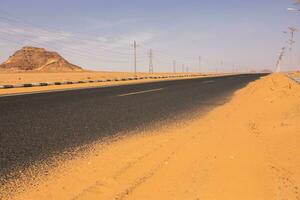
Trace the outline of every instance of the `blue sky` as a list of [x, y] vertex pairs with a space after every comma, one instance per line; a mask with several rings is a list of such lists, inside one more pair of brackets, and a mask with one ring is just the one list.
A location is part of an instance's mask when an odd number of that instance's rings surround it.
[[[17, 49], [25, 45], [40, 46], [60, 53], [73, 63], [91, 69], [100, 70], [131, 71], [133, 67], [132, 43], [135, 39], [138, 44], [138, 71], [148, 71], [148, 49], [152, 47], [154, 54], [154, 71], [172, 71], [172, 60], [176, 60], [179, 72], [182, 65], [188, 66], [190, 71], [198, 71], [198, 57], [202, 56], [202, 71], [209, 71], [219, 70], [230, 71], [235, 67], [242, 70], [274, 68], [279, 50], [288, 38], [283, 32], [290, 26], [300, 27], [300, 13], [290, 13], [286, 11], [287, 7], [294, 6], [292, 0], [253, 0], [249, 1], [233, 0], [155, 0], [149, 1], [139, 0], [27, 0], [0, 0], [0, 62], [4, 60]], [[296, 69], [300, 64], [299, 32], [295, 37], [296, 43], [292, 51], [287, 53], [283, 63], [284, 69]]]

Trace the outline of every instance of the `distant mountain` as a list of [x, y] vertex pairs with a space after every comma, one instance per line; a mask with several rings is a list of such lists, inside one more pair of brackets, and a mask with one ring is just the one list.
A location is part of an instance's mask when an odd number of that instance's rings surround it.
[[0, 71], [17, 72], [28, 72], [32, 71], [47, 72], [65, 72], [80, 71], [84, 71], [81, 67], [74, 65], [70, 63], [57, 53], [48, 51], [43, 48], [39, 48], [26, 46], [21, 49], [17, 51], [11, 56], [5, 62], [0, 65]]

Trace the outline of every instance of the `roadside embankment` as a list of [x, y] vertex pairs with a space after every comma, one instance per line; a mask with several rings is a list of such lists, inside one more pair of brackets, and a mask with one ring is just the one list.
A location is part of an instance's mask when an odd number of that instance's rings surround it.
[[91, 150], [76, 159], [61, 162], [60, 167], [50, 170], [47, 176], [43, 176], [37, 181], [30, 184], [20, 183], [21, 192], [14, 199], [89, 199], [196, 199], [247, 199], [251, 200], [300, 199], [300, 151], [299, 147], [300, 135], [300, 86], [282, 74], [272, 74], [250, 84], [236, 93], [229, 102], [216, 108], [204, 116], [198, 117], [190, 121], [167, 125], [159, 130], [150, 131], [144, 134], [134, 134], [106, 144], [94, 144]]
[[184, 73], [138, 73], [136, 74], [128, 72], [91, 72], [86, 71], [82, 72], [55, 72], [51, 73], [41, 72], [36, 72], [10, 73], [0, 72], [0, 95], [6, 95], [23, 93], [42, 92], [56, 90], [61, 90], [81, 88], [99, 87], [104, 86], [116, 85], [131, 84], [145, 82], [152, 82], [166, 80], [194, 78], [225, 75], [226, 74], [206, 74]]
[[[129, 72], [102, 72], [84, 71], [82, 72], [30, 72], [12, 73], [8, 73], [0, 72], [0, 85], [9, 84], [35, 83], [40, 82], [47, 82], [80, 81], [86, 81], [104, 79], [102, 80], [109, 79], [126, 78], [131, 77], [135, 77], [135, 73]], [[136, 74], [137, 78], [138, 77], [163, 76], [176, 75], [190, 75], [193, 73], [144, 73], [140, 72]]]

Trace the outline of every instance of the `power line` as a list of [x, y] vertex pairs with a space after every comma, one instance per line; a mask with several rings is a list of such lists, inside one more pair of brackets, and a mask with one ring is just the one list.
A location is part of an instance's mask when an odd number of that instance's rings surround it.
[[[4, 14], [9, 17], [1, 17], [0, 15], [0, 18], [2, 18], [19, 23], [21, 23], [26, 24], [31, 26], [36, 27], [43, 30], [47, 32], [52, 32], [52, 30], [48, 30], [50, 29], [45, 27], [31, 22], [17, 16], [3, 10], [0, 10], [0, 13]], [[91, 41], [99, 43], [102, 41], [89, 38], [85, 38], [85, 40]], [[87, 35], [84, 32], [76, 31], [77, 36], [78, 34], [83, 35]], [[120, 47], [118, 48], [123, 48], [127, 50], [131, 49], [128, 47]], [[56, 32], [56, 34], [58, 34], [64, 36], [66, 36], [59, 33]], [[77, 38], [82, 40], [84, 38]], [[128, 46], [130, 45], [128, 42]]]
[[[65, 33], [59, 32], [54, 31], [39, 25], [27, 21], [5, 11], [0, 10], [1, 14], [6, 16], [0, 16], [0, 21], [7, 23], [11, 27], [14, 25], [21, 25], [21, 29], [28, 33], [32, 33], [32, 37], [27, 35], [23, 36], [18, 32], [16, 30], [12, 30], [11, 33], [5, 32], [10, 36], [8, 37], [13, 37], [12, 33], [14, 33], [20, 38], [26, 38], [23, 40], [36, 44], [44, 46], [45, 45], [49, 46], [55, 49], [63, 50], [63, 53], [67, 53], [72, 56], [76, 55], [80, 57], [86, 58], [91, 56], [100, 60], [103, 62], [131, 62], [132, 56], [134, 56], [134, 70], [136, 74], [137, 68], [137, 62], [147, 65], [147, 53], [143, 54], [143, 50], [147, 46], [139, 44], [139, 49], [140, 55], [137, 55], [137, 45], [135, 40], [134, 45], [134, 49], [132, 53], [132, 46], [124, 47], [120, 46], [115, 48], [127, 50], [128, 52], [114, 50], [103, 47], [102, 44], [108, 44], [100, 40], [94, 39], [92, 37], [86, 38], [86, 35], [84, 33], [84, 37], [80, 37], [81, 33], [77, 31], [74, 35], [69, 36]], [[168, 67], [172, 66], [172, 62], [175, 56], [171, 55], [168, 51], [153, 49], [151, 48], [152, 53], [151, 60], [149, 56], [149, 72], [154, 71], [153, 66], [153, 51], [155, 51], [155, 59], [156, 63], [165, 63]], [[185, 63], [190, 66], [192, 65], [196, 65], [196, 57], [184, 56], [182, 55], [178, 57], [176, 55], [176, 60], [180, 63]], [[67, 45], [62, 45], [60, 40], [64, 39], [68, 40], [69, 37], [71, 42], [75, 39], [77, 44], [76, 48], [72, 48]], [[31, 38], [36, 37], [35, 34], [39, 36], [47, 37], [51, 36], [56, 40], [50, 42], [46, 42]], [[98, 49], [104, 53], [100, 55], [94, 51]], [[109, 56], [116, 56], [118, 59], [108, 59]], [[173, 63], [173, 72], [176, 72], [176, 63], [175, 61], [175, 68]], [[201, 62], [199, 59], [199, 73], [201, 70]], [[85, 43], [90, 44], [85, 46]], [[9, 24], [12, 22], [14, 24]], [[71, 45], [75, 46], [74, 44]]]
[[[47, 29], [38, 25], [32, 23], [21, 19], [10, 14], [7, 15], [10, 15], [10, 18], [0, 17], [1, 18], [5, 20], [6, 23], [7, 21], [17, 23], [23, 25], [21, 26], [26, 32], [30, 32], [34, 34], [37, 32], [33, 32], [33, 31], [31, 27], [35, 27], [37, 29], [38, 33], [39, 36], [43, 36], [48, 37], [50, 33], [58, 41], [52, 41], [51, 45], [50, 45], [46, 42], [47, 46], [54, 46], [54, 49], [57, 49], [57, 46], [55, 44], [59, 42], [62, 38], [67, 38], [67, 36], [63, 34], [56, 32], [50, 31]], [[99, 57], [92, 51], [88, 51], [85, 46], [82, 48], [86, 51], [83, 53], [83, 49], [79, 50], [75, 48], [73, 48], [67, 47], [63, 47], [64, 52], [68, 53], [83, 56], [87, 56], [83, 54], [85, 54], [89, 56], [94, 55], [95, 57]], [[116, 54], [119, 56], [126, 56], [126, 57], [131, 55], [133, 54], [124, 53], [108, 50], [102, 47], [97, 46], [97, 48], [99, 48], [107, 52], [104, 53]], [[26, 39], [25, 40], [33, 43], [36, 44], [44, 46], [44, 43], [41, 43], [39, 40], [29, 39], [30, 36], [20, 36]], [[99, 41], [98, 40], [94, 40], [88, 39], [88, 40], [76, 37], [77, 36], [72, 36], [72, 38], [78, 38], [82, 42], [86, 41], [90, 41], [99, 43]], [[134, 54], [135, 58], [135, 70], [136, 68], [136, 63], [137, 61], [136, 48]], [[163, 59], [165, 61], [162, 61], [168, 63], [170, 62]], [[11, 16], [15, 17], [13, 18], [15, 19], [11, 19]], [[11, 31], [15, 34], [17, 32]], [[10, 23], [9, 26], [11, 26]], [[139, 58], [141, 58], [140, 55]], [[108, 61], [107, 58], [106, 61]], [[5, 33], [8, 34], [10, 33]], [[167, 56], [162, 56], [165, 57]]]
[[[30, 27], [28, 27], [28, 24], [32, 27], [36, 28], [39, 32], [39, 35], [48, 36], [50, 35], [48, 34], [56, 35], [57, 40], [62, 38], [60, 37], [67, 38], [65, 37], [67, 36], [63, 34], [58, 32], [53, 32], [52, 30], [48, 30], [38, 25], [35, 25], [31, 23], [25, 22], [27, 23], [24, 23], [20, 20], [16, 20], [3, 17], [0, 16], [0, 18], [5, 20], [8, 21], [20, 23], [27, 32], [31, 32], [34, 33]], [[72, 35], [72, 39], [76, 39], [81, 42], [91, 42], [96, 44], [97, 43], [101, 43], [101, 41], [97, 40], [82, 38], [77, 37], [76, 35]], [[99, 48], [105, 51], [116, 54], [123, 55], [129, 55], [126, 53], [117, 51], [105, 48], [101, 46], [96, 46]], [[131, 50], [128, 48], [126, 48], [126, 50]], [[119, 47], [117, 48], [121, 48], [123, 47]], [[1, 21], [3, 21], [2, 19]], [[61, 36], [59, 37], [57, 36]], [[27, 31], [26, 29], [27, 28]], [[28, 29], [29, 28], [29, 31]]]
[[[73, 49], [69, 49], [65, 48], [67, 49], [61, 49], [64, 51], [61, 53], [65, 53], [71, 56], [76, 55], [82, 58], [82, 57], [86, 58], [87, 57], [91, 57], [91, 56], [96, 58], [99, 59], [99, 55], [94, 54], [94, 52], [90, 52], [78, 51]], [[41, 46], [45, 45], [41, 43], [30, 39], [26, 38], [23, 37], [23, 40], [27, 41], [34, 44]], [[121, 59], [115, 60], [110, 60], [101, 58], [101, 61], [108, 62], [113, 62], [117, 61], [124, 62], [129, 62], [129, 58], [125, 60], [119, 60]], [[53, 48], [53, 49], [57, 51], [58, 50], [57, 47], [56, 47], [52, 45], [47, 45], [49, 46]], [[14, 40], [10, 40], [6, 38], [6, 39], [2, 37], [2, 40], [10, 41], [16, 41]], [[18, 42], [19, 44], [24, 45], [24, 43], [20, 42]], [[6, 33], [1, 30], [0, 29], [0, 33]]]
[[[44, 46], [45, 44], [39, 41], [34, 40], [30, 38], [31, 39], [27, 38], [31, 36], [20, 35], [19, 32], [17, 32], [13, 30], [11, 30], [8, 32], [5, 30], [0, 30], [0, 32], [2, 32], [4, 34], [8, 35], [9, 37], [13, 37], [12, 33], [15, 33], [13, 34], [18, 35], [18, 38], [23, 38], [23, 40], [25, 40], [41, 46]], [[68, 51], [73, 53], [77, 52], [81, 54], [85, 51], [81, 51], [77, 49], [65, 47], [63, 47], [61, 48], [65, 50], [63, 51]], [[93, 54], [96, 52], [92, 51], [88, 51], [87, 53], [89, 53], [86, 55], [94, 55], [98, 57], [99, 57], [99, 54]], [[51, 44], [47, 44], [47, 46], [49, 46], [53, 48], [53, 46], [56, 50], [57, 48], [57, 46], [52, 42]]]

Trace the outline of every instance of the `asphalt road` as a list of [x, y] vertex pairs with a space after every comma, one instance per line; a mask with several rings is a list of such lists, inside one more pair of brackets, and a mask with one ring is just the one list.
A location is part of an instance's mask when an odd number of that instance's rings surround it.
[[158, 123], [190, 117], [194, 110], [205, 110], [210, 106], [214, 106], [224, 102], [238, 89], [243, 87], [250, 82], [257, 79], [263, 75], [253, 74], [251, 75], [241, 75], [226, 77], [203, 78], [186, 80], [177, 80], [113, 87], [66, 91], [15, 96], [6, 96], [0, 97], [0, 180], [4, 181], [9, 173], [25, 167], [37, 161], [44, 160], [55, 154], [60, 153], [104, 137], [131, 130], [149, 128]]

